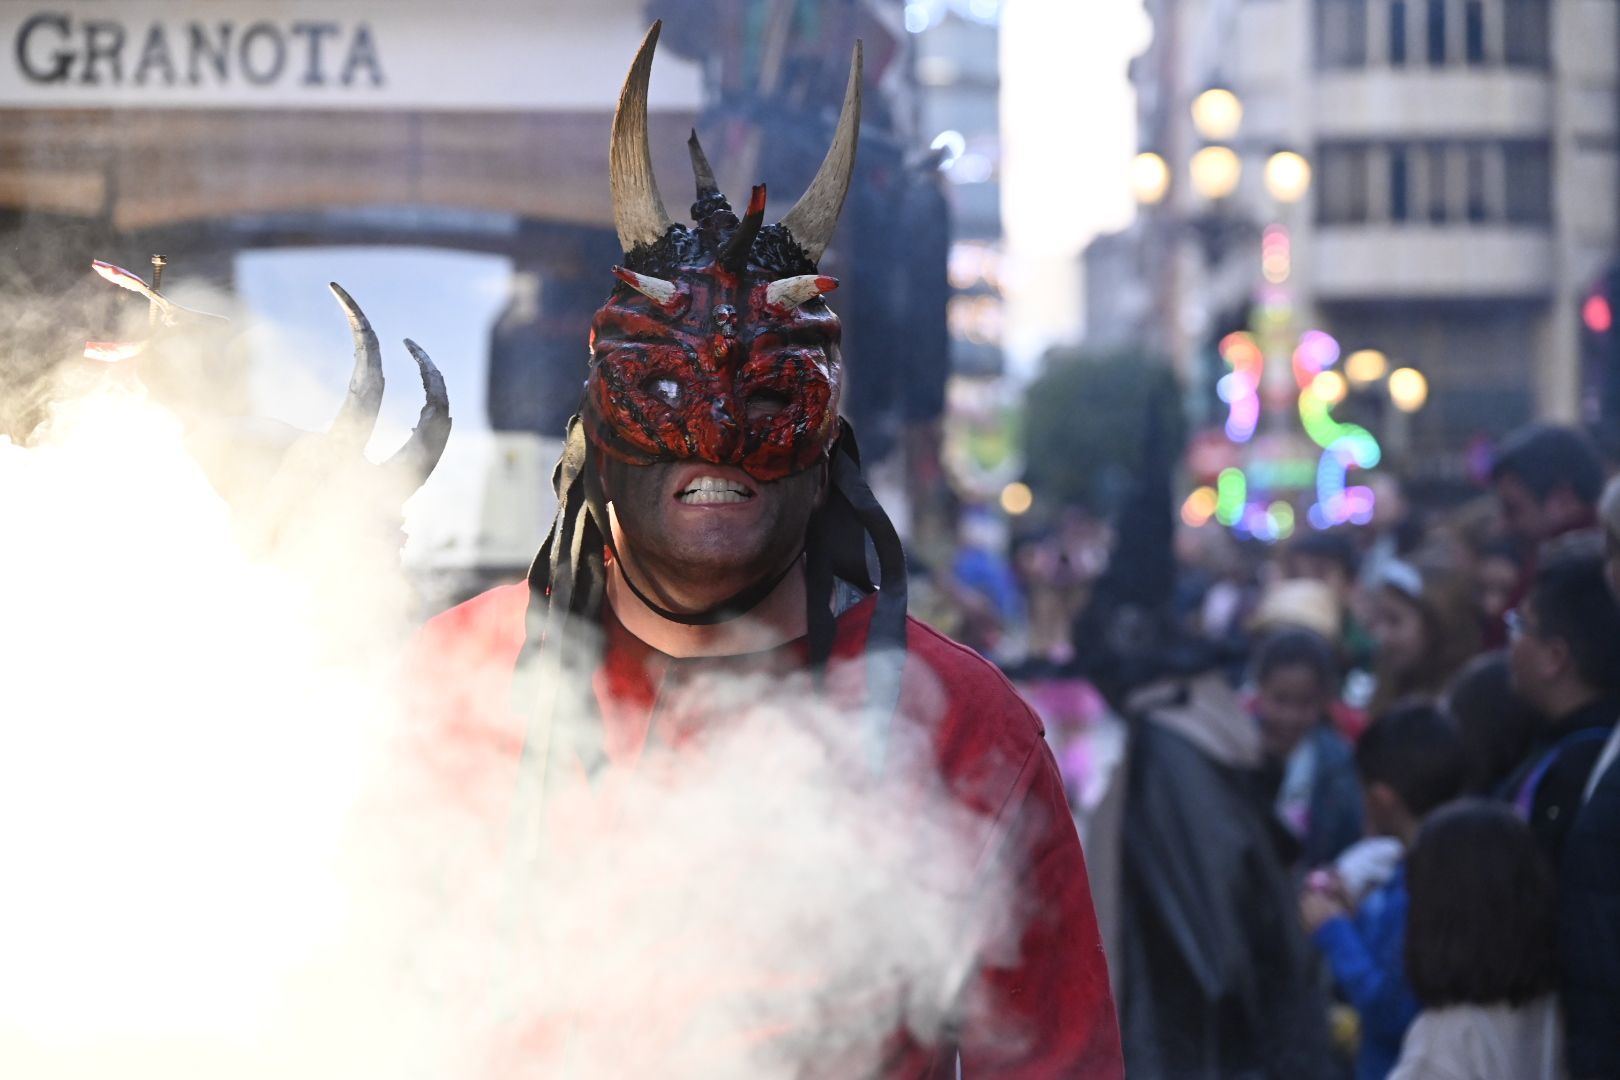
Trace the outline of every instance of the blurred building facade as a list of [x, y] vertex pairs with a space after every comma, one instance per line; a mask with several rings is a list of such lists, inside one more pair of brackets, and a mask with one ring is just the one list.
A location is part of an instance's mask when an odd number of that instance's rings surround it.
[[915, 33], [918, 129], [929, 142], [948, 191], [951, 221], [949, 343], [952, 371], [969, 376], [993, 376], [1002, 373], [1002, 257], [999, 32], [995, 4], [985, 5], [954, 4], [908, 4]]
[[[1532, 417], [1594, 420], [1602, 372], [1582, 371], [1582, 305], [1620, 242], [1620, 19], [1609, 0], [1146, 0], [1156, 30], [1152, 46], [1134, 63], [1142, 148], [1162, 155], [1171, 172], [1168, 191], [1125, 233], [1088, 253], [1088, 271], [1121, 264], [1120, 240], [1138, 248], [1137, 274], [1148, 282], [1146, 303], [1123, 288], [1092, 296], [1094, 326], [1129, 326], [1175, 359], [1196, 400], [1223, 370], [1211, 347], [1269, 283], [1260, 258], [1263, 229], [1283, 229], [1289, 263], [1285, 287], [1298, 325], [1326, 329], [1346, 352], [1371, 348], [1426, 375], [1431, 391], [1426, 406], [1412, 418], [1397, 416], [1376, 392], [1353, 393], [1339, 411], [1390, 436], [1408, 471], [1455, 469], [1470, 438], [1495, 436]], [[1193, 191], [1186, 172], [1198, 151], [1215, 140], [1231, 147], [1242, 167], [1231, 194], [1212, 199]], [[1233, 91], [1242, 109], [1237, 129], [1219, 141], [1199, 133], [1189, 109], [1200, 93], [1215, 86]], [[1265, 164], [1280, 149], [1301, 153], [1310, 164], [1311, 183], [1302, 203], [1281, 202], [1266, 183]]]

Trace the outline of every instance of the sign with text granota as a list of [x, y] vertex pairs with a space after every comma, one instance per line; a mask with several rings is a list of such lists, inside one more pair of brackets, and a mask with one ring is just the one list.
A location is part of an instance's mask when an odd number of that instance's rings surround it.
[[[472, 5], [429, 0], [266, 0], [105, 1], [97, 0], [0, 0], [0, 108], [266, 108], [462, 110], [611, 110], [623, 75], [603, 58], [633, 54], [646, 23], [637, 0], [484, 0]], [[657, 108], [692, 109], [702, 100], [698, 70], [691, 64], [669, 63], [655, 76]]]

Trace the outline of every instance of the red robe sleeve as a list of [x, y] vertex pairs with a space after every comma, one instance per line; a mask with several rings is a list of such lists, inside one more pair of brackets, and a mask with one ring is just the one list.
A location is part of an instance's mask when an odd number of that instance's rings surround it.
[[[941, 771], [958, 798], [990, 819], [989, 844], [979, 862], [982, 882], [1012, 881], [1006, 924], [1022, 928], [1014, 948], [992, 948], [961, 996], [957, 1040], [964, 1080], [1077, 1077], [1089, 1080], [1122, 1080], [1124, 1073], [1120, 1034], [1084, 857], [1059, 772], [1039, 718], [998, 669], [973, 652], [912, 619], [908, 627], [909, 674], [914, 677], [901, 698], [915, 716], [926, 717], [932, 691], [944, 705], [935, 733]], [[954, 1076], [949, 1064], [936, 1055], [933, 1076]]]
[[1016, 967], [984, 967], [968, 1005], [960, 1042], [963, 1077], [1030, 1078], [1076, 1077], [1091, 1080], [1124, 1080], [1122, 1050], [1106, 962], [1095, 917], [1084, 858], [1054, 758], [1044, 740], [1033, 746], [1020, 772], [1007, 813], [1002, 850], [1020, 869], [1015, 899], [1025, 920]]

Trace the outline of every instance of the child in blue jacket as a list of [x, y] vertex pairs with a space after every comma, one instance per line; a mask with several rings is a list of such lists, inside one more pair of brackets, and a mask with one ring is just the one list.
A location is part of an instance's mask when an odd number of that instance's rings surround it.
[[[1339, 883], [1329, 875], [1313, 875], [1301, 898], [1301, 918], [1327, 963], [1341, 993], [1360, 1017], [1361, 1042], [1356, 1064], [1356, 1080], [1384, 1080], [1399, 1057], [1402, 1040], [1419, 1007], [1405, 975], [1403, 958], [1408, 901], [1403, 866], [1397, 866], [1391, 877], [1353, 906]], [[1409, 848], [1425, 816], [1459, 794], [1465, 779], [1466, 761], [1460, 739], [1451, 723], [1431, 705], [1415, 704], [1395, 707], [1366, 730], [1356, 748], [1356, 762], [1362, 785], [1367, 826], [1372, 835], [1393, 837]]]

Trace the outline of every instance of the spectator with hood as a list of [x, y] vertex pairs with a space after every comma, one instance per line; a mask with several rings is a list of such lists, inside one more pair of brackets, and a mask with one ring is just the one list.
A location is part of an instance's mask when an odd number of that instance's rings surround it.
[[1286, 1080], [1323, 1075], [1329, 1059], [1324, 1005], [1294, 911], [1294, 890], [1272, 839], [1271, 812], [1254, 794], [1252, 771], [1261, 761], [1260, 735], [1227, 674], [1237, 658], [1217, 644], [1182, 633], [1168, 612], [1174, 580], [1169, 457], [1150, 421], [1136, 490], [1122, 512], [1113, 557], [1076, 626], [1077, 656], [1128, 723], [1125, 759], [1089, 828], [1088, 862], [1119, 1004], [1127, 1071], [1132, 1080], [1226, 1080], [1232, 1076]]

